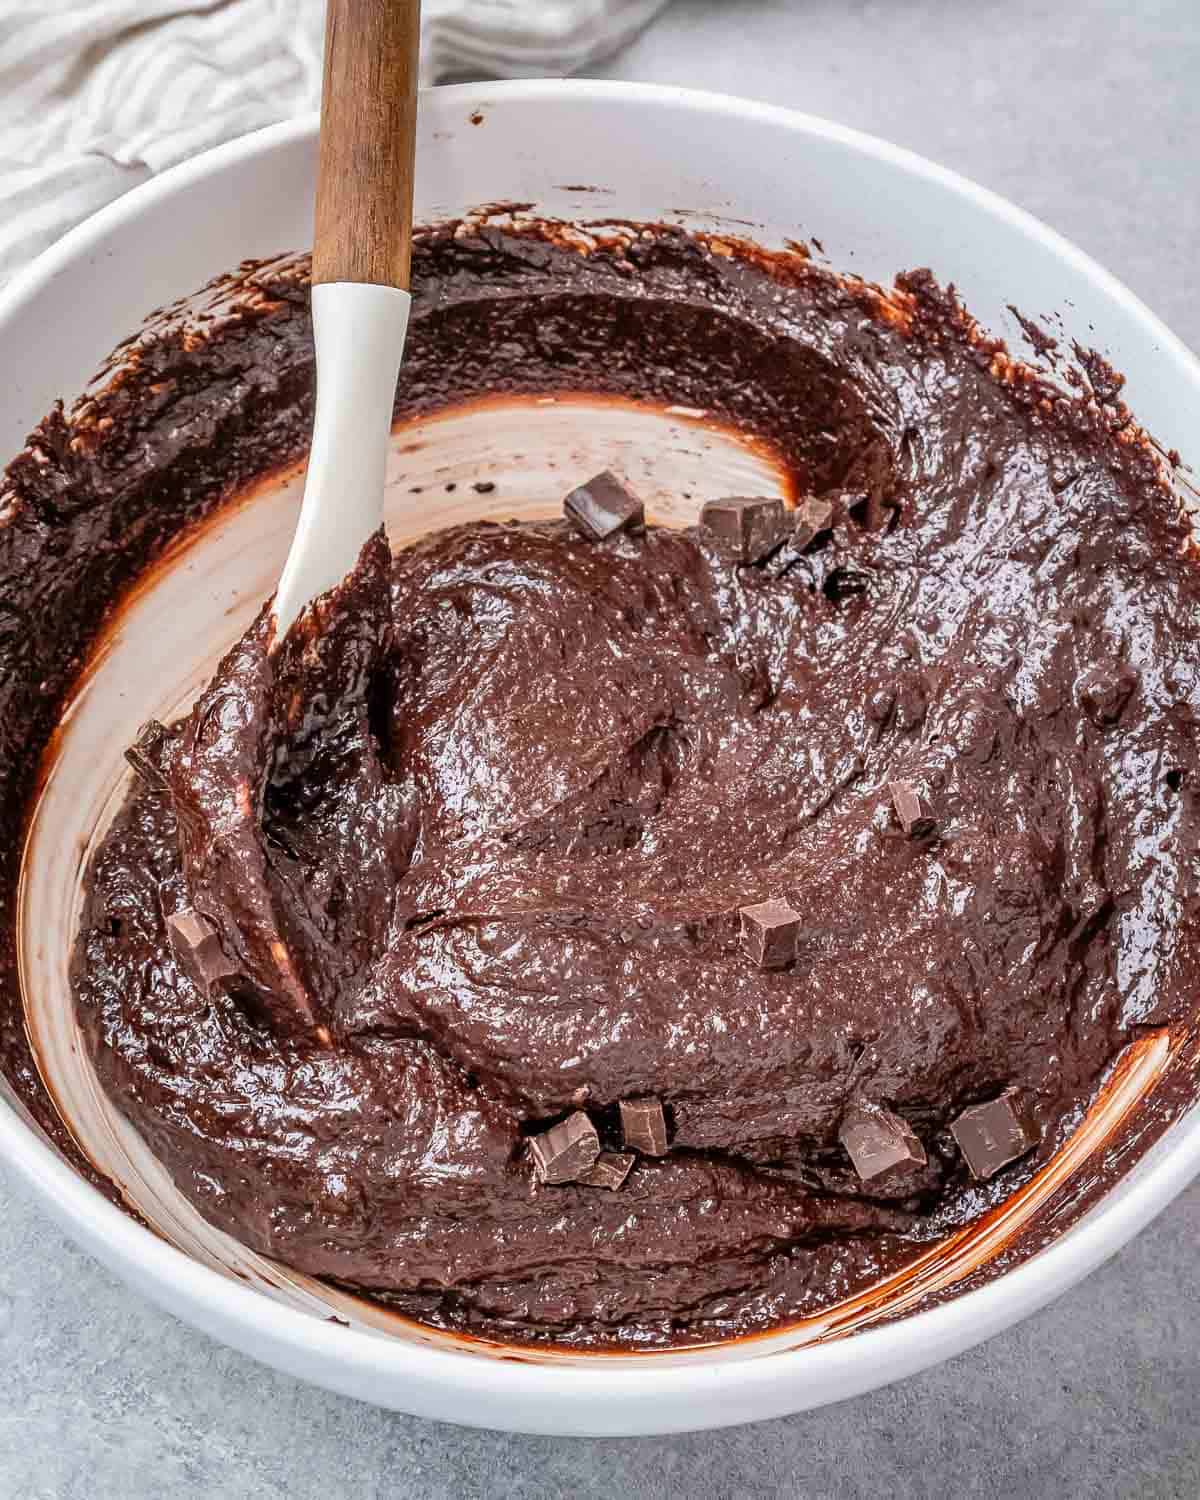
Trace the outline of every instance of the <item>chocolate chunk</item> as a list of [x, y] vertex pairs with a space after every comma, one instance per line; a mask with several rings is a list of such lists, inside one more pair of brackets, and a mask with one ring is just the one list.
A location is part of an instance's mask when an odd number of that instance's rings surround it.
[[757, 562], [781, 545], [786, 538], [789, 527], [783, 500], [775, 498], [742, 498], [738, 497], [706, 502], [701, 511], [700, 524], [713, 535], [721, 549], [741, 564]]
[[817, 535], [831, 527], [834, 515], [834, 507], [831, 502], [813, 497], [809, 497], [800, 503], [796, 509], [794, 527], [794, 542], [797, 547], [802, 548], [807, 547]]
[[668, 1133], [664, 1111], [658, 1099], [651, 1096], [622, 1101], [619, 1107], [624, 1144], [633, 1150], [652, 1156], [664, 1156], [668, 1149]]
[[203, 994], [210, 995], [214, 987], [237, 973], [237, 966], [230, 961], [222, 948], [216, 931], [211, 922], [193, 909], [186, 908], [167, 917], [167, 930], [173, 953], [181, 969]]
[[1126, 662], [1113, 665], [1097, 665], [1083, 676], [1079, 684], [1079, 699], [1093, 719], [1104, 726], [1117, 721], [1133, 693], [1137, 680], [1137, 673]]
[[559, 1184], [577, 1180], [594, 1166], [600, 1151], [599, 1137], [589, 1117], [582, 1111], [577, 1111], [541, 1135], [532, 1137], [529, 1143], [538, 1180], [547, 1184]]
[[168, 784], [162, 769], [162, 755], [167, 739], [167, 731], [161, 723], [152, 719], [141, 726], [134, 744], [126, 749], [125, 758], [141, 780], [146, 784], [161, 790]]
[[574, 1179], [580, 1184], [612, 1190], [619, 1189], [627, 1178], [636, 1158], [632, 1153], [601, 1152], [592, 1167]]
[[644, 524], [644, 505], [611, 472], [606, 471], [567, 494], [564, 503], [565, 514], [586, 537], [602, 541], [620, 531], [641, 528]]
[[898, 780], [887, 783], [896, 817], [906, 835], [915, 838], [923, 838], [933, 833], [936, 827], [935, 820], [925, 811], [921, 797], [911, 782]]
[[759, 967], [772, 969], [784, 967], [795, 960], [801, 923], [801, 916], [782, 900], [770, 899], [761, 903], [740, 909], [742, 947]]
[[858, 1177], [865, 1182], [879, 1177], [896, 1168], [921, 1167], [927, 1164], [926, 1152], [906, 1121], [894, 1112], [875, 1105], [851, 1106], [844, 1116], [839, 1131], [839, 1140], [849, 1155]]
[[951, 1131], [974, 1177], [984, 1179], [992, 1177], [1003, 1167], [1027, 1153], [1039, 1143], [1040, 1133], [1027, 1103], [1017, 1089], [1011, 1087], [994, 1100], [966, 1109], [951, 1125]]

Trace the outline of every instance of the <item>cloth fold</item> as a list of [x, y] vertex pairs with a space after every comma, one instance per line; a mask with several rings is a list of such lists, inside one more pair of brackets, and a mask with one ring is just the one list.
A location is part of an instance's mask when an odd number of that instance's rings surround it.
[[[324, 5], [314, 0], [59, 0], [0, 0], [0, 284], [76, 223], [136, 184], [193, 154], [257, 128], [316, 108], [320, 99]], [[631, 39], [668, 0], [423, 0], [421, 81], [428, 83], [450, 78], [561, 75], [582, 69]]]

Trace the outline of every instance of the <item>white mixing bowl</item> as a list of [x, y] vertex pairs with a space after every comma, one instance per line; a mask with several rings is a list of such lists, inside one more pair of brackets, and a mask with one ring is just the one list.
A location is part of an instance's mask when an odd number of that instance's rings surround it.
[[[16, 1103], [0, 1098], [0, 1149], [68, 1232], [113, 1270], [182, 1319], [287, 1372], [372, 1402], [443, 1420], [557, 1434], [640, 1434], [718, 1426], [784, 1414], [858, 1394], [957, 1353], [1045, 1304], [1118, 1249], [1200, 1170], [1200, 1107], [1176, 1123], [1125, 1177], [1050, 1247], [979, 1289], [847, 1337], [816, 1340], [803, 1329], [697, 1351], [641, 1356], [561, 1356], [499, 1350], [406, 1326], [250, 1255], [192, 1214], [91, 1082], [72, 1047], [63, 971], [78, 885], [78, 837], [96, 838], [119, 778], [121, 750], [141, 717], [184, 703], [274, 581], [295, 510], [295, 475], [217, 520], [139, 596], [79, 699], [34, 824], [24, 898], [42, 941], [24, 954], [23, 980], [40, 1057], [77, 1132], [167, 1238], [156, 1236], [103, 1198], [54, 1150]], [[1134, 296], [1071, 245], [1002, 200], [904, 151], [807, 116], [711, 95], [628, 85], [559, 82], [459, 86], [423, 97], [417, 211], [422, 220], [459, 214], [496, 199], [535, 204], [538, 214], [571, 219], [664, 220], [777, 245], [817, 235], [832, 265], [888, 284], [896, 271], [927, 264], [956, 285], [986, 328], [1016, 336], [1008, 304], [1061, 314], [1066, 336], [1103, 346], [1126, 376], [1132, 409], [1165, 447], [1187, 448], [1200, 422], [1200, 364]], [[309, 244], [317, 124], [307, 119], [255, 134], [172, 170], [106, 209], [54, 247], [0, 296], [0, 454], [11, 457], [54, 398], [80, 393], [107, 353], [148, 314], [243, 260]], [[548, 455], [567, 430], [590, 459], [632, 439], [602, 418], [547, 412], [530, 474], [531, 514], [557, 498]], [[640, 437], [654, 515], [670, 520], [667, 492], [698, 449], [662, 424]], [[424, 460], [441, 478], [453, 472], [457, 444], [506, 443], [503, 422], [472, 435], [449, 420]], [[703, 461], [723, 479], [751, 460], [718, 441]], [[436, 511], [437, 523], [486, 509], [460, 491]], [[395, 494], [389, 520], [402, 533], [416, 523]]]

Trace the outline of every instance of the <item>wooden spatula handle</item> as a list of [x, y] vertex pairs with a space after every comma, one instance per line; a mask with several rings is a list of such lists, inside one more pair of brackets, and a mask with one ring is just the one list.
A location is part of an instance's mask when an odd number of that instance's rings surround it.
[[420, 0], [328, 0], [312, 274], [313, 284], [344, 281], [409, 288], [418, 65]]

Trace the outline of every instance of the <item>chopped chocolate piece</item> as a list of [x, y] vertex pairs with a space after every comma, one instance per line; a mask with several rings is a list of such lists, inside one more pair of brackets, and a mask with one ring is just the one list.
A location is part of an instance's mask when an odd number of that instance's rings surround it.
[[770, 899], [761, 903], [740, 909], [742, 947], [759, 967], [772, 969], [784, 967], [795, 960], [802, 917], [782, 900]]
[[728, 498], [705, 503], [701, 510], [700, 524], [713, 535], [723, 550], [741, 564], [749, 564], [759, 561], [783, 543], [789, 529], [783, 500], [776, 498]]
[[589, 1117], [582, 1111], [577, 1111], [541, 1135], [532, 1137], [529, 1143], [537, 1176], [545, 1184], [559, 1184], [576, 1180], [594, 1166], [600, 1151], [599, 1137]]
[[974, 1177], [984, 1179], [992, 1177], [1003, 1167], [1027, 1153], [1039, 1143], [1040, 1133], [1025, 1099], [1015, 1088], [1010, 1088], [994, 1100], [968, 1108], [951, 1125], [951, 1131]]
[[592, 1167], [574, 1179], [580, 1184], [612, 1190], [619, 1189], [625, 1181], [635, 1161], [635, 1156], [631, 1153], [601, 1152]]
[[656, 1156], [665, 1155], [668, 1149], [668, 1135], [665, 1115], [660, 1101], [652, 1096], [621, 1101], [619, 1105], [624, 1144], [628, 1147], [645, 1155]]
[[924, 809], [920, 795], [911, 782], [899, 780], [887, 783], [896, 816], [905, 834], [914, 838], [928, 837], [936, 827], [935, 821]]
[[230, 961], [222, 948], [215, 928], [206, 918], [190, 907], [167, 916], [167, 930], [173, 953], [180, 967], [190, 980], [207, 996], [218, 983], [238, 973], [237, 966]]
[[839, 1131], [839, 1140], [850, 1157], [858, 1177], [865, 1182], [876, 1178], [896, 1168], [919, 1167], [927, 1164], [926, 1152], [906, 1121], [895, 1113], [879, 1106], [851, 1106], [844, 1116]]
[[126, 749], [125, 758], [138, 776], [145, 784], [163, 790], [167, 784], [161, 763], [162, 754], [167, 738], [167, 731], [159, 721], [152, 719], [141, 726], [134, 744]]
[[1079, 684], [1080, 701], [1094, 720], [1103, 725], [1113, 724], [1119, 719], [1136, 686], [1137, 674], [1126, 662], [1112, 665], [1096, 665], [1083, 676]]
[[919, 795], [911, 783], [903, 781], [888, 782], [888, 789], [890, 793], [897, 818], [906, 833], [910, 832], [915, 822], [921, 815], [921, 805]]
[[801, 548], [808, 546], [817, 535], [831, 527], [834, 515], [834, 507], [831, 502], [813, 497], [808, 497], [796, 507], [794, 527], [794, 544]]
[[641, 528], [645, 520], [643, 503], [635, 496], [608, 470], [572, 491], [565, 497], [564, 508], [566, 515], [584, 535], [594, 540], [603, 540], [620, 531]]

